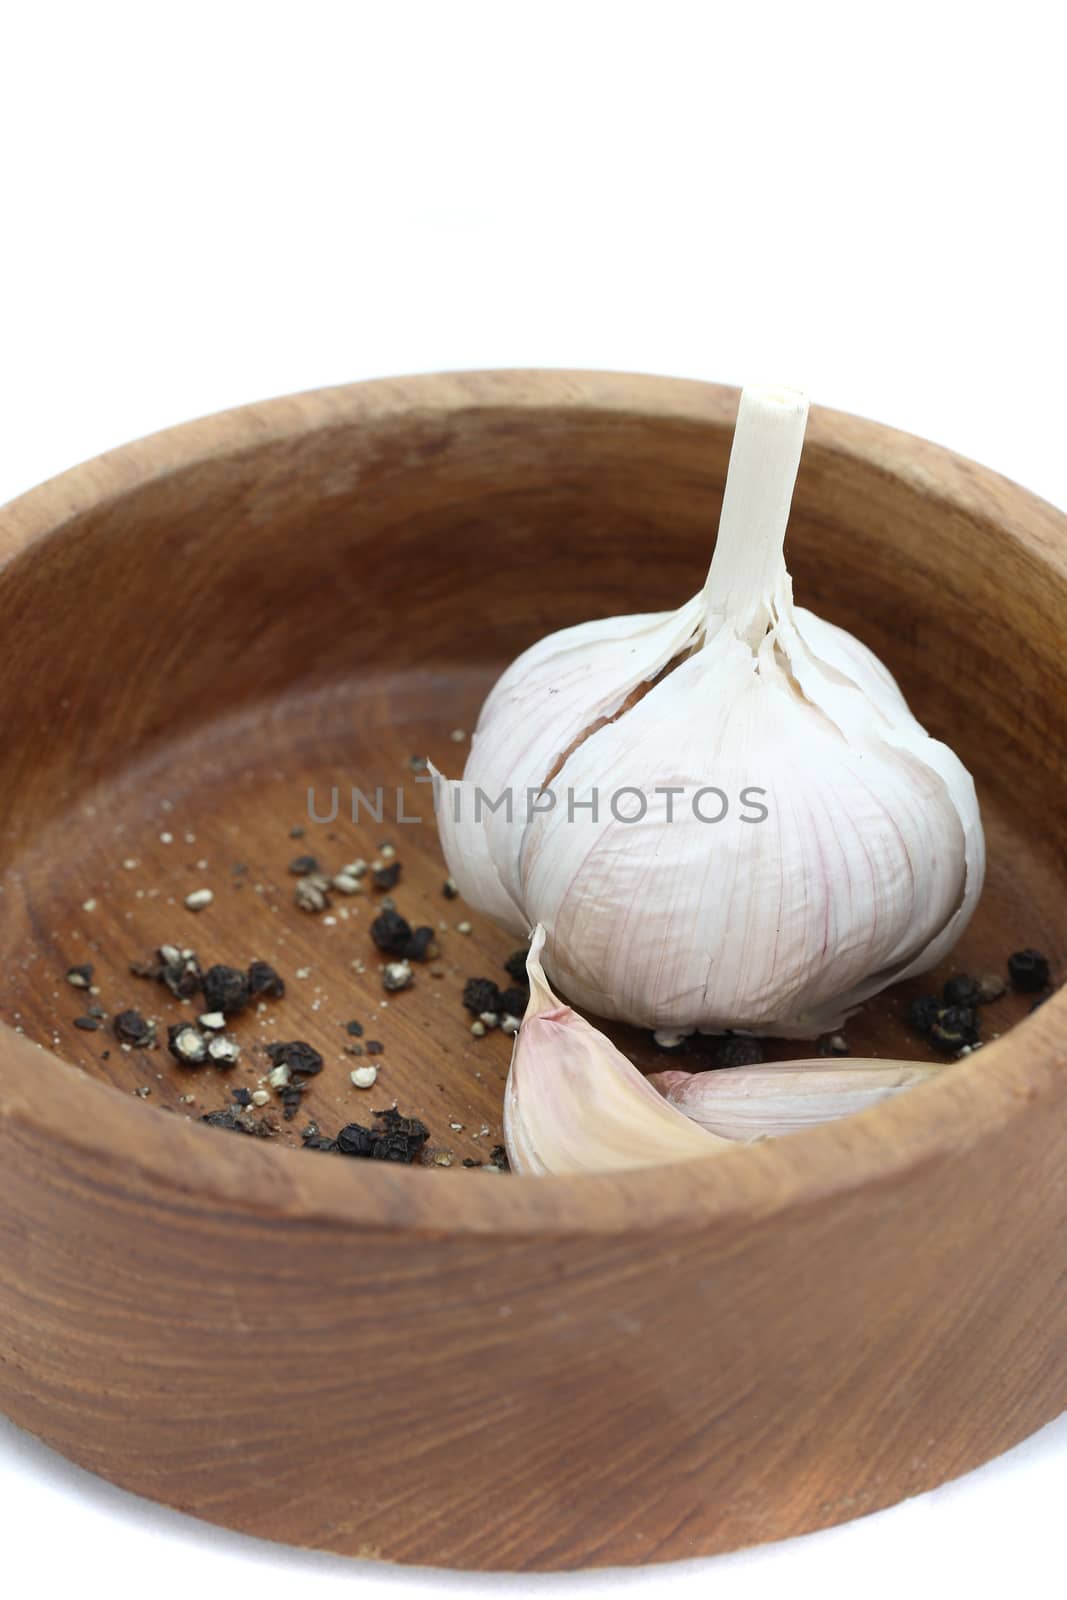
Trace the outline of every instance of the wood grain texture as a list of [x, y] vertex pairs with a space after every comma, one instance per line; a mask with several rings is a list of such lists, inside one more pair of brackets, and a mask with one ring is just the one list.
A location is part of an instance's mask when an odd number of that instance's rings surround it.
[[[1061, 1411], [1067, 1389], [1067, 1001], [1058, 995], [1032, 1017], [1018, 997], [985, 1014], [1003, 1037], [928, 1086], [848, 1122], [661, 1172], [534, 1181], [462, 1169], [497, 1140], [507, 1041], [473, 1040], [458, 997], [466, 975], [499, 972], [512, 941], [441, 896], [442, 865], [431, 825], [308, 823], [307, 792], [401, 784], [417, 812], [411, 754], [455, 772], [484, 691], [516, 651], [548, 630], [599, 614], [676, 605], [702, 581], [724, 477], [737, 392], [685, 382], [585, 374], [489, 373], [359, 385], [245, 408], [126, 447], [37, 490], [0, 513], [0, 611], [5, 649], [0, 865], [0, 1404], [17, 1421], [110, 1480], [230, 1527], [341, 1552], [470, 1568], [549, 1569], [673, 1559], [786, 1536], [876, 1509], [977, 1465]], [[919, 717], [976, 772], [992, 866], [982, 908], [950, 968], [996, 966], [1020, 943], [1067, 950], [1064, 831], [1067, 519], [1001, 478], [890, 429], [814, 410], [788, 545], [798, 599], [856, 632], [892, 666]], [[245, 1057], [232, 1076], [180, 1073], [163, 1051], [120, 1051], [111, 1035], [72, 1029], [85, 1001], [62, 978], [72, 961], [93, 960], [102, 1004], [177, 1019], [178, 1005], [126, 969], [163, 939], [194, 944], [206, 960], [270, 959], [288, 979], [287, 999], [237, 1022]], [[306, 1153], [201, 1127], [195, 1118], [262, 1074], [262, 1039], [307, 1037], [328, 1059], [306, 1105], [327, 1131], [393, 1100], [425, 1117], [452, 1169], [402, 1169]], [[396, 903], [412, 921], [443, 922], [440, 959], [384, 1009], [363, 895], [332, 926], [292, 908], [288, 859], [307, 849], [333, 868], [390, 840], [404, 865]], [[926, 980], [874, 1001], [848, 1028], [856, 1052], [913, 1055], [901, 1009]], [[384, 1042], [379, 1085], [367, 1096], [348, 1086], [343, 1021], [355, 1015]], [[645, 1038], [615, 1030], [642, 1065], [663, 1064]], [[181, 901], [203, 884], [216, 901], [197, 917]]]

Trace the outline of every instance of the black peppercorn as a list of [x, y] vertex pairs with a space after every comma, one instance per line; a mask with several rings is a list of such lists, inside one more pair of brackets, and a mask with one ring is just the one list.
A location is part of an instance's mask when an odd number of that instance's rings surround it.
[[1049, 963], [1046, 957], [1031, 947], [1011, 954], [1008, 961], [1008, 973], [1013, 986], [1020, 992], [1029, 993], [1037, 992], [1048, 986], [1050, 974]]
[[385, 953], [402, 956], [414, 935], [409, 923], [393, 909], [387, 908], [380, 913], [370, 925], [370, 932], [376, 946]]
[[529, 982], [526, 962], [529, 953], [525, 950], [518, 950], [513, 953], [504, 964], [504, 969], [517, 985], [529, 987]]
[[100, 1023], [95, 1017], [84, 1015], [74, 1019], [74, 1026], [83, 1031], [95, 1031], [99, 1029]]
[[290, 861], [288, 869], [291, 874], [298, 876], [304, 876], [318, 872], [319, 866], [317, 859], [313, 855], [308, 854], [297, 857]]
[[250, 964], [247, 974], [248, 987], [250, 999], [257, 999], [265, 996], [280, 999], [285, 996], [285, 985], [283, 979], [269, 963], [257, 959]]
[[375, 869], [373, 873], [373, 881], [376, 889], [384, 891], [393, 889], [399, 881], [402, 865], [398, 862], [394, 861], [382, 867]]
[[730, 1037], [722, 1040], [717, 1047], [715, 1057], [715, 1067], [726, 1068], [753, 1065], [765, 1061], [763, 1047], [757, 1039], [742, 1037]]
[[968, 974], [961, 974], [949, 979], [945, 984], [943, 990], [944, 1003], [948, 1006], [963, 1006], [972, 1007], [980, 1003], [982, 991], [979, 981]]
[[936, 997], [927, 995], [911, 1001], [907, 1015], [908, 1026], [915, 1032], [924, 1037], [929, 1035], [930, 1030], [937, 1021], [943, 1006]]
[[978, 1041], [979, 1029], [977, 1013], [972, 1007], [950, 1006], [942, 1009], [928, 1033], [929, 1040], [939, 1052], [946, 1055], [955, 1055], [966, 1046], [972, 1046]]
[[529, 991], [515, 986], [499, 992], [499, 1004], [495, 1009], [500, 1013], [513, 1016], [521, 1019], [526, 1009], [529, 999]]
[[244, 972], [226, 965], [214, 965], [203, 974], [202, 989], [205, 1001], [205, 1009], [209, 1012], [220, 1011], [225, 1015], [235, 1014], [247, 1008], [251, 998], [249, 979]]
[[[485, 1013], [499, 1013], [502, 1008], [502, 994], [496, 983], [484, 976], [467, 979], [462, 996], [462, 1004], [472, 1014], [477, 1017]], [[525, 997], [522, 1003], [522, 1011], [527, 1006]]]
[[425, 962], [431, 958], [431, 952], [435, 939], [434, 929], [429, 926], [421, 926], [416, 928], [402, 953], [403, 957], [410, 961]]

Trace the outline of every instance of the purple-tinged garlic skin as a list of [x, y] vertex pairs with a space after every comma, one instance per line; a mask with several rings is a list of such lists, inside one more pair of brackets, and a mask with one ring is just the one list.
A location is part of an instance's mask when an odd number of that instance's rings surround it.
[[527, 966], [530, 982], [530, 1000], [515, 1042], [505, 1093], [503, 1126], [509, 1163], [514, 1173], [537, 1175], [590, 1173], [650, 1167], [708, 1155], [725, 1147], [725, 1142], [706, 1132], [670, 1104], [614, 1045], [552, 992], [539, 962], [545, 935], [539, 927], [534, 934]]
[[651, 1075], [648, 1081], [672, 1105], [703, 1129], [724, 1139], [741, 1140], [783, 1136], [864, 1111], [935, 1077], [947, 1068], [942, 1064], [894, 1060], [848, 1058], [831, 1063], [827, 1057], [709, 1070], [693, 1073], [671, 1070]]

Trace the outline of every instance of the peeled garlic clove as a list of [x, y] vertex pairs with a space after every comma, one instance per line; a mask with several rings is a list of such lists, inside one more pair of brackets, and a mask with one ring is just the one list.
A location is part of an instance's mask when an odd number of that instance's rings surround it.
[[550, 989], [540, 962], [545, 936], [541, 927], [535, 931], [527, 963], [531, 997], [513, 1048], [504, 1101], [504, 1137], [510, 1165], [516, 1173], [541, 1175], [607, 1171], [647, 1167], [708, 1155], [727, 1143], [702, 1129], [663, 1097], [609, 1040], [567, 1006]]
[[856, 1005], [896, 980], [929, 969], [950, 949], [972, 914], [984, 876], [984, 844], [972, 780], [953, 753], [922, 730], [883, 664], [854, 637], [795, 606], [781, 548], [807, 415], [807, 400], [791, 391], [746, 390], [742, 398], [715, 553], [704, 590], [674, 613], [618, 618], [565, 630], [540, 642], [507, 669], [483, 707], [462, 781], [437, 780], [435, 799], [448, 868], [468, 901], [520, 931], [538, 921], [548, 926], [550, 968], [575, 1005], [654, 1029], [742, 1030], [802, 1038], [838, 1028]]
[[891, 1060], [855, 1059], [831, 1065], [823, 1058], [687, 1073], [671, 1069], [648, 1078], [671, 1104], [709, 1132], [734, 1141], [784, 1135], [863, 1111], [946, 1070], [944, 1064]]

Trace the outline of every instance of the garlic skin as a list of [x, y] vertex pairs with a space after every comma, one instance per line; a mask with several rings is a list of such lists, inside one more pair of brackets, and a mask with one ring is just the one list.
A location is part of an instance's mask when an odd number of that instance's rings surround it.
[[[794, 604], [782, 546], [807, 417], [807, 399], [792, 391], [747, 388], [742, 396], [715, 552], [705, 589], [674, 612], [602, 619], [550, 635], [525, 652], [503, 674], [484, 704], [462, 781], [434, 777], [438, 826], [448, 867], [466, 900], [521, 935], [537, 922], [549, 929], [545, 959], [569, 999], [594, 1013], [655, 1029], [741, 1030], [801, 1039], [836, 1030], [859, 1004], [890, 984], [931, 968], [953, 947], [975, 908], [984, 877], [984, 841], [972, 779], [950, 749], [926, 735], [883, 664], [857, 638]], [[713, 787], [727, 798], [727, 815], [715, 822], [720, 800], [706, 797], [697, 816], [692, 797]], [[479, 804], [478, 791], [494, 800], [510, 792], [511, 813]], [[596, 793], [599, 815], [584, 809]]]
[[510, 1167], [519, 1174], [566, 1174], [644, 1168], [706, 1155], [727, 1145], [670, 1104], [607, 1038], [558, 999], [548, 985], [540, 960], [545, 938], [543, 928], [536, 929], [527, 962], [531, 998], [515, 1041], [505, 1092], [503, 1126]]
[[945, 1064], [859, 1058], [831, 1063], [823, 1058], [688, 1073], [674, 1070], [651, 1075], [648, 1080], [676, 1107], [709, 1132], [734, 1141], [789, 1134], [820, 1124], [864, 1111], [947, 1070]]

